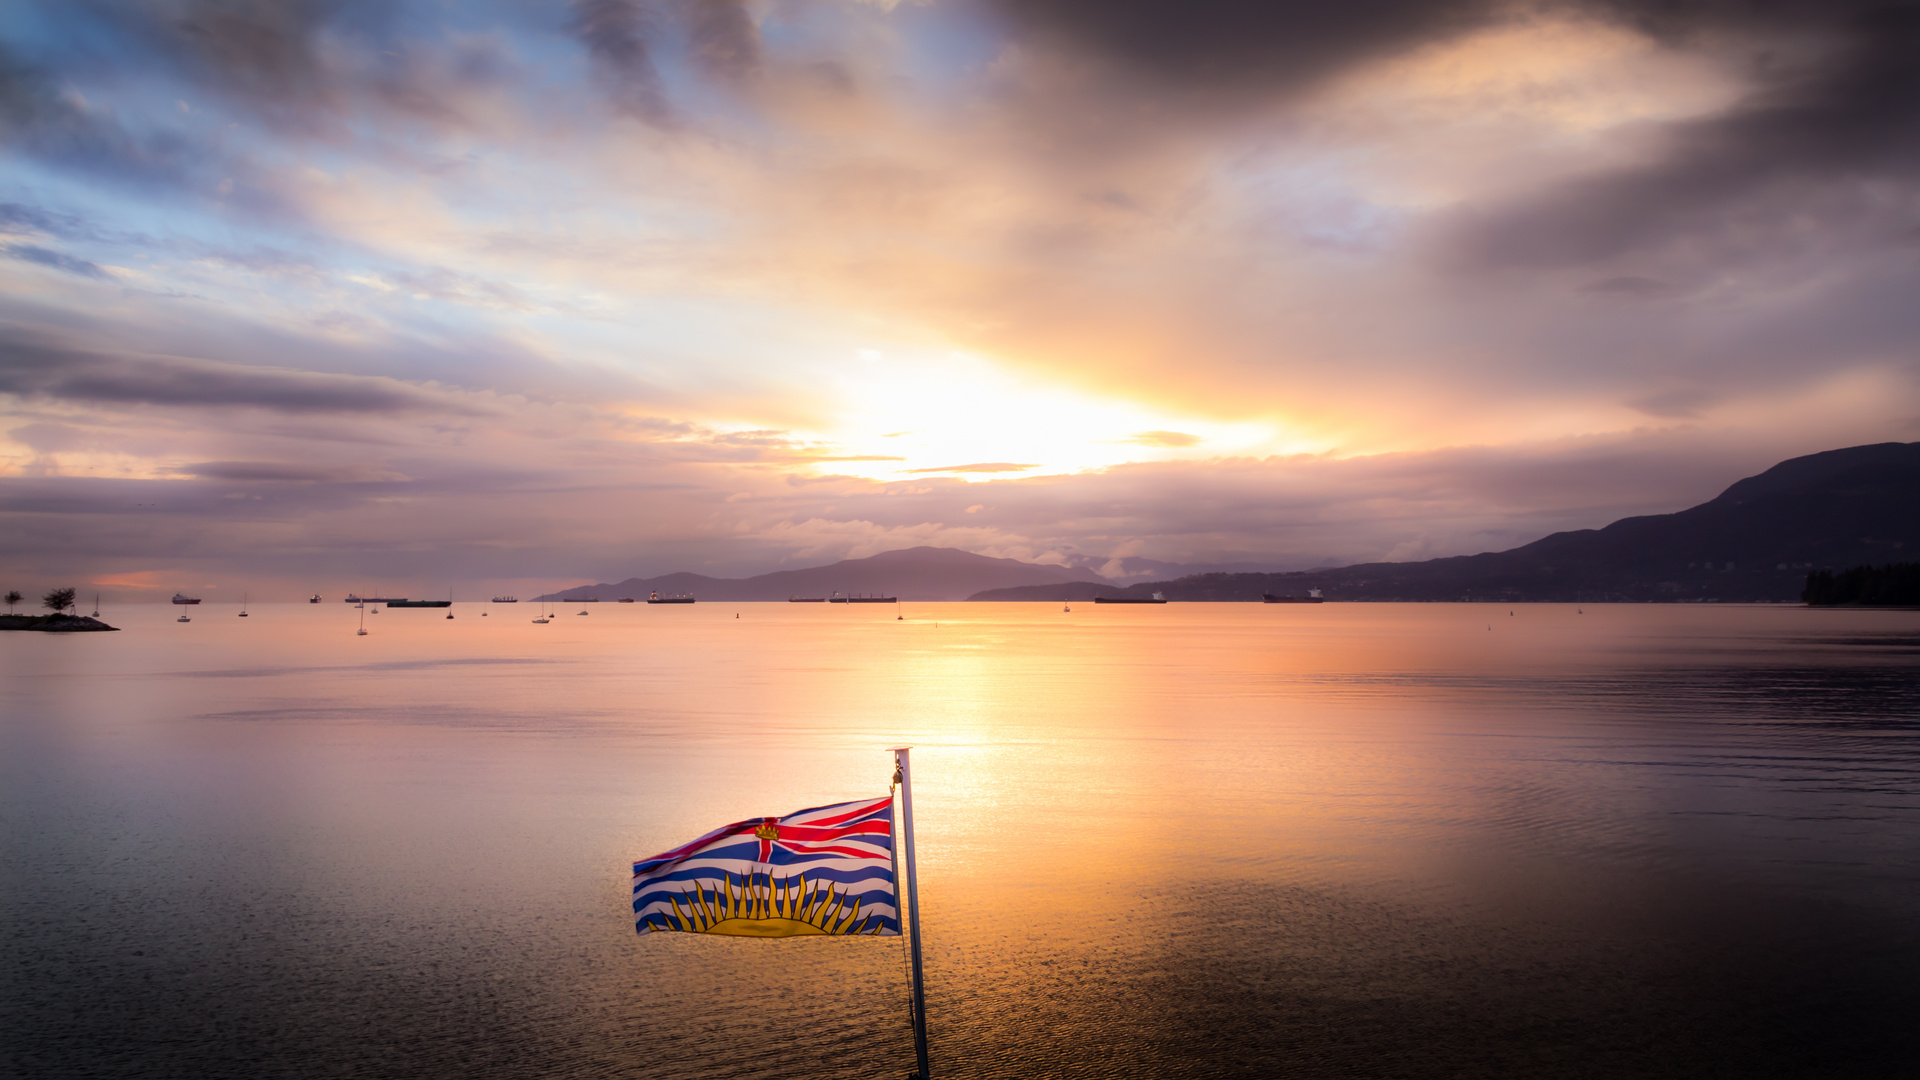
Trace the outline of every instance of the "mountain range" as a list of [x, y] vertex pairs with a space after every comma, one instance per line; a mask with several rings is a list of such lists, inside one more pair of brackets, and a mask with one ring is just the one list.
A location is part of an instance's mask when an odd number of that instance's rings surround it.
[[1067, 583], [1082, 581], [1112, 585], [1089, 571], [989, 557], [954, 549], [922, 546], [811, 568], [779, 571], [742, 579], [723, 579], [685, 572], [575, 587], [536, 598], [543, 601], [614, 600], [626, 596], [640, 601], [655, 591], [663, 596], [690, 595], [702, 601], [783, 601], [793, 597], [826, 597], [832, 594], [894, 596], [906, 601], [958, 601], [983, 591], [1033, 586], [1056, 588]]
[[1084, 584], [988, 590], [970, 600], [1082, 600], [1100, 596], [1146, 596], [1158, 590], [1174, 601], [1258, 601], [1263, 593], [1298, 596], [1316, 587], [1330, 600], [1656, 601], [1797, 601], [1810, 571], [1910, 560], [1920, 548], [1920, 443], [1882, 443], [1796, 457], [1734, 484], [1706, 503], [1676, 513], [1625, 518], [1603, 528], [1560, 532], [1512, 550], [1407, 563], [1373, 563], [1306, 572], [1201, 574], [1119, 588]]
[[[1175, 601], [1259, 601], [1263, 593], [1298, 596], [1319, 588], [1329, 600], [1650, 601], [1797, 601], [1809, 572], [1913, 559], [1920, 550], [1920, 443], [1882, 443], [1796, 457], [1735, 483], [1707, 503], [1674, 513], [1626, 518], [1602, 528], [1561, 532], [1511, 550], [1414, 562], [1374, 563], [1293, 572], [1245, 572], [1242, 566], [1196, 567], [1131, 558], [1123, 562], [1082, 557], [1069, 566], [1044, 565], [944, 548], [916, 547], [822, 566], [727, 580], [686, 572], [569, 588], [536, 599], [556, 601], [643, 599], [653, 592], [716, 601], [771, 601], [842, 594], [886, 595], [909, 601], [1055, 601], [1162, 594]], [[1132, 577], [1144, 571], [1170, 570], [1164, 579], [1128, 585], [1113, 581], [1090, 569], [1096, 564]]]

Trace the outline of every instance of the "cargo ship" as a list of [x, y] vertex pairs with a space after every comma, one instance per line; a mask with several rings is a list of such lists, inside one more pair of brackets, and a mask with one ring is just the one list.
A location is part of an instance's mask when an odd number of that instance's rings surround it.
[[1097, 604], [1164, 604], [1168, 602], [1161, 592], [1155, 591], [1150, 598], [1120, 597], [1095, 597], [1093, 601]]
[[789, 596], [789, 603], [823, 603], [828, 599], [824, 597], [809, 597]]
[[1278, 596], [1262, 593], [1263, 603], [1273, 604], [1294, 603], [1316, 604], [1325, 602], [1321, 589], [1309, 589], [1307, 596]]
[[392, 604], [397, 602], [406, 603], [406, 598], [367, 597], [362, 598], [350, 593], [343, 601], [348, 604]]
[[453, 600], [412, 600], [402, 598], [386, 600], [386, 608], [447, 608], [452, 606]]
[[318, 604], [322, 602], [322, 597], [317, 592], [310, 597], [308, 602], [311, 604]]
[[202, 602], [201, 598], [188, 597], [180, 593], [176, 593], [172, 598], [171, 602], [176, 605], [197, 605]]
[[897, 603], [898, 597], [892, 597], [844, 596], [836, 593], [827, 600], [832, 603], [864, 604], [869, 603]]
[[692, 604], [696, 602], [694, 597], [687, 595], [663, 597], [662, 598], [657, 591], [650, 593], [647, 603], [652, 604]]
[[491, 598], [491, 602], [496, 603], [514, 603], [519, 602], [517, 597], [511, 596], [499, 595]]

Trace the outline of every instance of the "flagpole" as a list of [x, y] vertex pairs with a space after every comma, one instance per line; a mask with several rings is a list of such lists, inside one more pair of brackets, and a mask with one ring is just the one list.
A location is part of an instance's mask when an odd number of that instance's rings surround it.
[[914, 1080], [930, 1080], [927, 1038], [924, 1011], [924, 987], [916, 867], [916, 846], [913, 831], [913, 814], [910, 775], [910, 747], [893, 748], [902, 795], [902, 832], [905, 843], [906, 889], [909, 917], [908, 923], [911, 964], [911, 989], [912, 1011], [918, 1069]]

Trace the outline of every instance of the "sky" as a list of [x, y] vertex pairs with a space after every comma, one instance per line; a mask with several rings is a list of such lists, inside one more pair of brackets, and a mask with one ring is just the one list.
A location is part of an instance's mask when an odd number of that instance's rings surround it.
[[1826, 0], [1181, 0], [577, 0], [571, 4], [400, 0], [0, 0], [0, 572], [23, 591], [66, 584], [124, 599], [387, 591], [487, 593], [687, 570], [735, 577], [929, 543], [1140, 578], [1164, 563], [1308, 567], [1501, 550], [1562, 530], [1688, 507], [1791, 455], [1920, 435], [1920, 4]]

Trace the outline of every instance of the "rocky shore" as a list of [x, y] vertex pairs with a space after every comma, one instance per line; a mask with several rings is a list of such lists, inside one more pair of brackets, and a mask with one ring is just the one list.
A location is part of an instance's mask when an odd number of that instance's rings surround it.
[[17, 615], [0, 615], [0, 631], [11, 630], [31, 630], [49, 632], [73, 632], [116, 631], [120, 629], [97, 619], [89, 617], [56, 613], [43, 616]]

